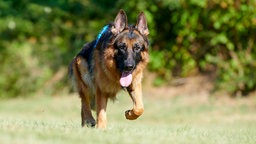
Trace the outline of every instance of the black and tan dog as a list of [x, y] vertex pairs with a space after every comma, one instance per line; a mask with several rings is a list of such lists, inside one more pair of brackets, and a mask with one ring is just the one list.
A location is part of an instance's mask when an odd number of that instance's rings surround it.
[[93, 118], [91, 110], [96, 108], [97, 120], [97, 128], [106, 128], [107, 123], [106, 112], [107, 102], [109, 98], [114, 99], [118, 91], [123, 88], [126, 88], [133, 102], [133, 108], [125, 112], [126, 119], [132, 120], [136, 119], [143, 113], [144, 109], [142, 98], [142, 88], [141, 83], [143, 75], [143, 72], [149, 60], [148, 51], [149, 42], [147, 36], [149, 32], [145, 15], [141, 12], [138, 17], [136, 25], [128, 25], [127, 21], [127, 17], [124, 11], [120, 10], [115, 19], [114, 23], [106, 25], [98, 35], [98, 37], [93, 41], [84, 45], [82, 49], [73, 60], [70, 66], [69, 72], [74, 81], [75, 86], [78, 91], [81, 98], [81, 108], [82, 126], [87, 125], [92, 127], [96, 125], [95, 119]]

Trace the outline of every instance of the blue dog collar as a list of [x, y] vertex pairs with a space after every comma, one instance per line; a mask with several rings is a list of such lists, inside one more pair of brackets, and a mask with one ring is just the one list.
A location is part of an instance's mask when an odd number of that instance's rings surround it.
[[100, 32], [97, 37], [96, 42], [94, 46], [94, 49], [96, 47], [99, 41], [102, 36], [108, 29], [109, 25], [105, 25], [107, 26], [104, 26]]

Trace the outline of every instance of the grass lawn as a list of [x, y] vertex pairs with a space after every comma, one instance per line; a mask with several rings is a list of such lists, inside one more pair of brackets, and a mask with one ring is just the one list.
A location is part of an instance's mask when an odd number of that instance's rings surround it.
[[256, 97], [235, 99], [221, 98], [222, 99], [190, 96], [186, 96], [172, 97], [168, 98], [164, 97], [158, 98], [147, 95], [144, 96], [145, 112], [140, 118], [134, 121], [129, 121], [124, 118], [124, 111], [132, 107], [132, 102], [127, 94], [120, 93], [116, 102], [109, 102], [108, 107], [108, 127], [105, 131], [91, 128], [80, 128], [80, 101], [78, 97], [73, 95], [69, 96], [60, 96], [56, 97], [44, 96], [36, 96], [31, 98], [2, 100], [0, 102], [0, 144], [42, 144], [46, 143], [53, 144], [78, 144], [82, 143], [89, 144], [169, 144], [187, 144], [256, 144]]

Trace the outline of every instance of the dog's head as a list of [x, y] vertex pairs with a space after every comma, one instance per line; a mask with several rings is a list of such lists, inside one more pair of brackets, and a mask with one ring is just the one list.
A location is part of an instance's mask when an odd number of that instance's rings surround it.
[[127, 87], [131, 84], [132, 80], [132, 73], [140, 63], [147, 63], [148, 59], [148, 57], [144, 54], [148, 52], [148, 44], [149, 46], [147, 35], [149, 34], [149, 30], [148, 30], [146, 18], [143, 12], [141, 12], [138, 16], [136, 25], [128, 25], [127, 21], [127, 17], [124, 11], [120, 10], [116, 17], [113, 25], [111, 29], [111, 32], [116, 36], [114, 42], [115, 54], [115, 58], [117, 66], [117, 67], [120, 71], [121, 74], [120, 83], [122, 87]]

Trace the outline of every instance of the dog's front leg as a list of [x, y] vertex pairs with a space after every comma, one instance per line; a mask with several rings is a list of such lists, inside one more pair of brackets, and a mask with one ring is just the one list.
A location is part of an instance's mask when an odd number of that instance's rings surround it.
[[135, 86], [131, 86], [131, 87], [127, 89], [129, 93], [130, 97], [131, 96], [133, 103], [133, 109], [129, 110], [128, 109], [125, 113], [126, 119], [133, 120], [137, 119], [141, 114], [142, 116], [142, 114], [144, 110], [143, 102], [142, 97], [142, 90], [141, 83], [140, 83]]
[[101, 92], [100, 89], [97, 89], [96, 96], [96, 107], [97, 111], [96, 109], [97, 117], [97, 128], [105, 129], [107, 126], [107, 118], [106, 114], [107, 102], [108, 98], [107, 95]]

